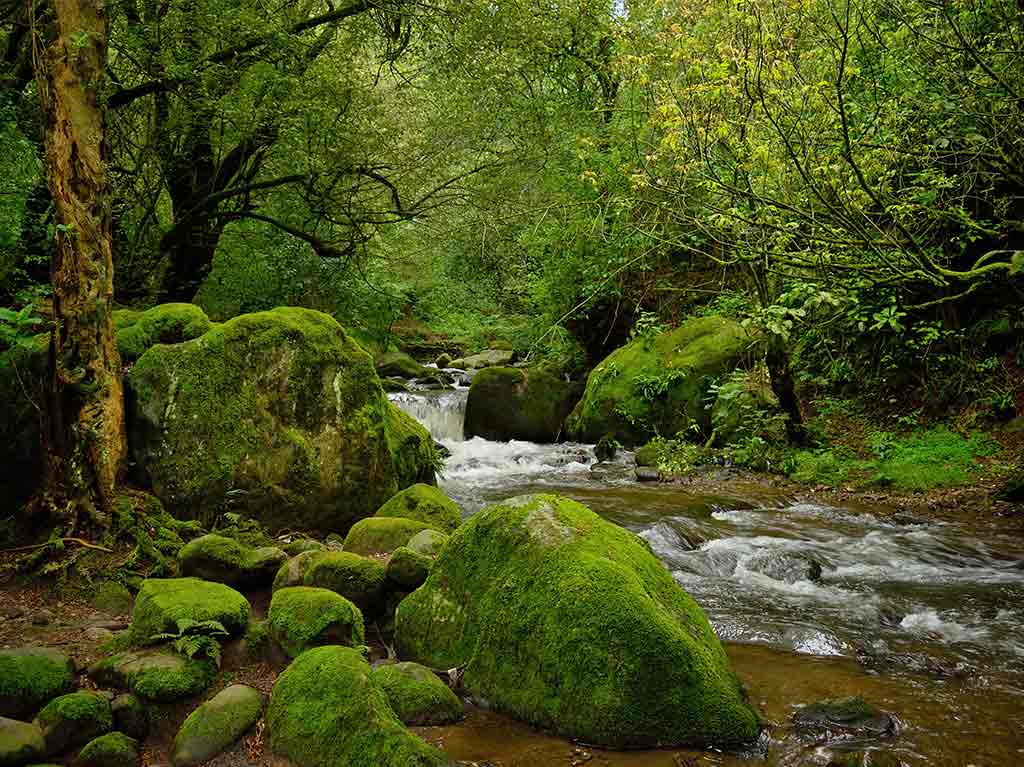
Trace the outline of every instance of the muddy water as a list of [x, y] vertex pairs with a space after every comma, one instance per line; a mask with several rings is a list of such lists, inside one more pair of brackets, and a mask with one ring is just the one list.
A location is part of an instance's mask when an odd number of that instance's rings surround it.
[[[613, 465], [595, 465], [589, 446], [463, 441], [453, 426], [458, 414], [434, 414], [449, 430], [438, 435], [452, 452], [442, 486], [470, 514], [489, 503], [524, 492], [556, 492], [578, 500], [606, 518], [643, 536], [679, 583], [703, 606], [763, 718], [774, 724], [760, 753], [742, 756], [671, 751], [617, 753], [588, 749], [544, 734], [495, 713], [474, 710], [464, 723], [448, 728], [424, 728], [423, 735], [442, 744], [450, 756], [502, 766], [586, 763], [622, 767], [673, 767], [678, 764], [825, 765], [835, 751], [880, 748], [909, 765], [1004, 767], [1024, 765], [1024, 534], [997, 522], [940, 520], [879, 507], [841, 507], [790, 497], [769, 485], [723, 482], [719, 491], [697, 493], [678, 487], [642, 485], [632, 481], [628, 456]], [[786, 724], [799, 705], [842, 695], [859, 695], [896, 715], [903, 725], [898, 736], [884, 741], [801, 741]], [[462, 407], [458, 394], [415, 403], [421, 411]]]

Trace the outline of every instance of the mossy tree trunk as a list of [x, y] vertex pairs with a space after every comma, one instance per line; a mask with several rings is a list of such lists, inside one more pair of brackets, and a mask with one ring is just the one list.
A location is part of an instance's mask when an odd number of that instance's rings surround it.
[[110, 214], [105, 165], [105, 111], [100, 92], [106, 73], [108, 22], [105, 0], [54, 0], [52, 24], [48, 28], [44, 50], [37, 56], [39, 93], [45, 116], [46, 169], [55, 211], [56, 233], [50, 268], [55, 322], [51, 335], [47, 397], [42, 434], [45, 466], [42, 500], [65, 530], [106, 528], [125, 459], [126, 444], [121, 373], [111, 316], [113, 285]]

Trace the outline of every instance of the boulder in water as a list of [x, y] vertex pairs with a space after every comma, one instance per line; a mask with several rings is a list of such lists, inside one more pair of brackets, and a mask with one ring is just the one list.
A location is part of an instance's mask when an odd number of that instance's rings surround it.
[[895, 734], [899, 728], [898, 720], [893, 716], [868, 703], [858, 696], [852, 696], [827, 700], [802, 707], [793, 716], [793, 722], [798, 728], [809, 730], [840, 730], [844, 732], [880, 736]]
[[525, 721], [592, 743], [620, 747], [741, 743], [755, 738], [759, 724], [705, 615], [637, 536], [604, 520], [578, 503], [554, 495], [521, 496], [481, 511], [460, 526], [440, 554], [425, 584], [399, 603], [396, 614], [396, 645], [399, 655], [437, 669], [464, 666], [463, 685], [470, 694]]
[[[489, 349], [466, 357], [461, 360], [453, 361], [453, 366], [462, 369], [473, 370], [491, 367], [510, 365], [515, 358], [515, 352], [511, 350], [505, 350]], [[462, 361], [461, 366], [455, 363]]]
[[379, 377], [392, 377], [402, 379], [415, 379], [430, 376], [431, 370], [420, 364], [409, 355], [402, 352], [388, 352], [378, 356], [375, 361], [375, 367]]
[[687, 431], [694, 425], [708, 435], [711, 430], [711, 417], [704, 404], [712, 383], [750, 359], [753, 340], [739, 323], [723, 317], [709, 316], [690, 320], [674, 330], [651, 337], [640, 338], [615, 351], [590, 372], [584, 395], [566, 422], [570, 437], [582, 442], [594, 442], [609, 434], [626, 446], [640, 445], [656, 434], [672, 435]]
[[545, 443], [556, 442], [563, 435], [563, 423], [582, 394], [580, 385], [566, 382], [554, 375], [537, 369], [522, 369], [503, 367], [491, 367], [479, 372], [472, 381], [467, 402], [464, 429], [466, 437], [478, 436], [495, 441], [522, 440]]
[[332, 317], [312, 310], [290, 307], [235, 317], [186, 343], [153, 346], [140, 357], [127, 379], [129, 440], [141, 477], [174, 515], [202, 517], [220, 512], [227, 502], [272, 529], [334, 530], [347, 528], [353, 521], [369, 515], [398, 490], [418, 481], [433, 482], [436, 457], [427, 431], [388, 402], [379, 385], [371, 359]]

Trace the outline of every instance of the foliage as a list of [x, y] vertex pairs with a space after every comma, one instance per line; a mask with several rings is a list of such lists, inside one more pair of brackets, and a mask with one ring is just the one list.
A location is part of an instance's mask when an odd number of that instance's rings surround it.
[[34, 347], [33, 337], [38, 334], [40, 325], [42, 321], [38, 316], [33, 316], [33, 304], [28, 304], [16, 312], [4, 307], [0, 307], [0, 351], [15, 347], [30, 349]]
[[207, 658], [213, 661], [219, 669], [221, 661], [221, 649], [218, 637], [227, 637], [229, 633], [220, 622], [212, 620], [198, 621], [186, 618], [176, 620], [176, 632], [162, 632], [152, 635], [149, 640], [153, 643], [170, 640], [176, 652], [190, 659]]

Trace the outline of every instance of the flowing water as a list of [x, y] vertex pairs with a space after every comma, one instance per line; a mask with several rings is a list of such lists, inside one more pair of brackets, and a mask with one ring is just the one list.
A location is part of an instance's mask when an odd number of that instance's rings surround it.
[[[607, 519], [642, 535], [675, 578], [703, 606], [763, 717], [776, 725], [758, 755], [700, 755], [675, 751], [616, 753], [580, 748], [490, 712], [475, 711], [459, 726], [421, 730], [454, 757], [504, 766], [585, 763], [621, 767], [672, 767], [679, 764], [826, 765], [833, 751], [879, 747], [909, 765], [1012, 767], [1024, 764], [1024, 533], [1004, 522], [920, 517], [880, 507], [836, 506], [788, 497], [768, 484], [725, 482], [720, 493], [697, 492], [678, 486], [635, 483], [628, 454], [612, 464], [595, 464], [591, 447], [461, 439], [466, 390], [393, 396], [397, 403], [424, 423], [451, 452], [440, 486], [470, 514], [493, 501], [528, 492], [554, 492], [576, 499]], [[896, 738], [868, 743], [840, 739], [827, 742], [801, 740], [784, 726], [799, 705], [844, 695], [859, 695], [897, 716], [903, 725]]]

